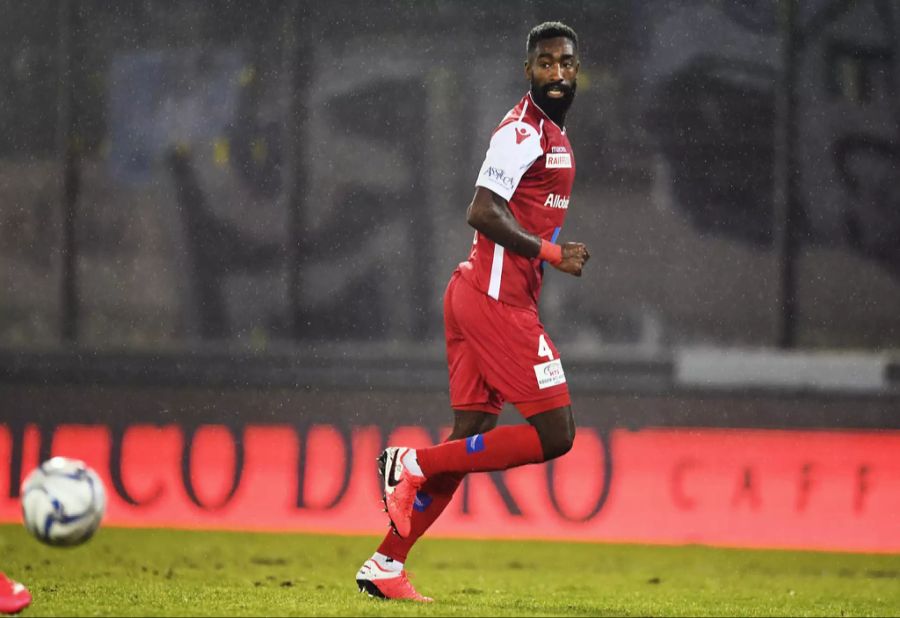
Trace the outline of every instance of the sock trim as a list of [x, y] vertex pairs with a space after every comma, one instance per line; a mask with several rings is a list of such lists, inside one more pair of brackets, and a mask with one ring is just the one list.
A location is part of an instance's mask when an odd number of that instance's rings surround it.
[[418, 461], [415, 449], [410, 448], [402, 455], [401, 460], [404, 466], [413, 474], [419, 476], [424, 476], [424, 475]]

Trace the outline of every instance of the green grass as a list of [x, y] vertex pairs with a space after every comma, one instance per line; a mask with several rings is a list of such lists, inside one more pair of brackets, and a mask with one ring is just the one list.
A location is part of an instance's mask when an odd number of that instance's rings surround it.
[[491, 616], [528, 615], [900, 615], [900, 556], [716, 549], [703, 547], [666, 547], [530, 542], [423, 540], [409, 564], [418, 590], [437, 599], [432, 605], [378, 601], [358, 594], [354, 582], [355, 571], [376, 546], [376, 538], [356, 537], [151, 530], [103, 529], [87, 545], [69, 550], [42, 546], [18, 526], [0, 526], [0, 569], [29, 586], [35, 600], [24, 616], [53, 615], [450, 615]]

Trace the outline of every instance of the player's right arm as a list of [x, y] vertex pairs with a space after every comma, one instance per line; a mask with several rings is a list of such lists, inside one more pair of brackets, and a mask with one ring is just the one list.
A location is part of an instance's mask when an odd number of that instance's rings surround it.
[[[541, 254], [542, 239], [524, 229], [515, 218], [508, 206], [507, 199], [482, 186], [478, 186], [474, 196], [467, 210], [467, 223], [495, 243], [508, 250], [530, 258], [536, 258]], [[581, 276], [583, 267], [591, 255], [583, 243], [568, 242], [561, 245], [561, 261], [557, 263], [550, 262], [557, 269], [576, 276]]]
[[476, 192], [468, 209], [467, 218], [469, 224], [492, 241], [508, 250], [530, 258], [542, 257], [559, 270], [578, 276], [590, 255], [582, 243], [565, 243], [560, 246], [554, 245], [525, 230], [515, 218], [508, 206], [508, 202], [516, 190], [523, 175], [543, 152], [540, 133], [527, 122], [515, 121], [501, 126], [493, 135], [476, 183]]

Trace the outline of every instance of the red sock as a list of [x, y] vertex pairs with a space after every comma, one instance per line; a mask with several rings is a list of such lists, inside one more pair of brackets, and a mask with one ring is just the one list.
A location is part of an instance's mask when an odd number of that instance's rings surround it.
[[417, 493], [417, 501], [414, 508], [411, 520], [411, 532], [407, 538], [403, 538], [391, 531], [385, 537], [377, 551], [400, 562], [405, 562], [411, 548], [439, 516], [450, 502], [464, 475], [460, 474], [443, 474], [428, 479], [425, 484]]
[[464, 473], [502, 470], [530, 463], [538, 463], [544, 461], [543, 451], [537, 431], [530, 425], [501, 426], [485, 433], [447, 442], [434, 446], [416, 450], [416, 457], [419, 465], [426, 477], [447, 473]]

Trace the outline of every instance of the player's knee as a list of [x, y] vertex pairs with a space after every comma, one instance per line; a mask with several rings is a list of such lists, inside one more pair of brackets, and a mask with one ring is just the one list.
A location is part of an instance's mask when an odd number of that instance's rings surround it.
[[560, 451], [558, 456], [561, 456], [569, 452], [572, 448], [574, 444], [575, 432], [574, 426], [568, 428], [568, 430], [562, 438], [559, 449]]
[[545, 460], [555, 459], [564, 455], [570, 451], [574, 443], [575, 431], [574, 424], [542, 440], [542, 444]]
[[566, 406], [533, 416], [528, 421], [537, 429], [545, 461], [559, 457], [569, 452], [573, 446], [575, 435], [575, 421], [570, 407]]
[[547, 461], [563, 456], [571, 449], [572, 443], [564, 440], [557, 439], [544, 444], [543, 447], [544, 459]]

